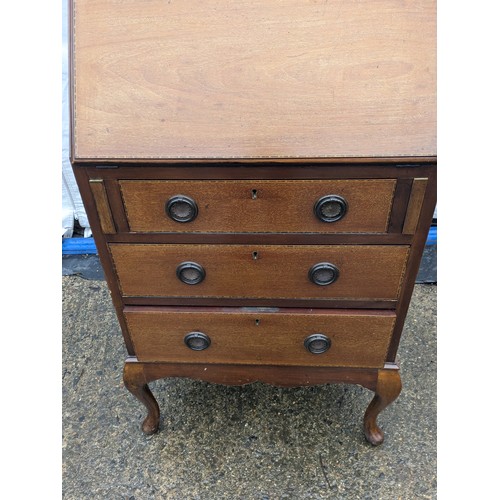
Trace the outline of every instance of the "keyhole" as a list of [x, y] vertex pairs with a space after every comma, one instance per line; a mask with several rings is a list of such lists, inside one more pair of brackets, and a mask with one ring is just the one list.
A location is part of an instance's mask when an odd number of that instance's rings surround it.
[[255, 325], [258, 326], [259, 326], [260, 322], [260, 319], [256, 319], [255, 321]]
[[257, 251], [253, 251], [255, 252], [252, 252], [252, 256], [253, 260], [257, 260], [259, 256], [259, 255]]
[[252, 189], [251, 194], [252, 192], [252, 198], [253, 200], [257, 199], [257, 189]]

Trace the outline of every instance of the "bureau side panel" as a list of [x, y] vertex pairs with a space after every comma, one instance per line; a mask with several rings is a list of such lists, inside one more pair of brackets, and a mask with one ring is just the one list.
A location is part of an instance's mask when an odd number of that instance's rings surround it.
[[411, 197], [416, 202], [409, 205], [412, 229], [414, 232], [407, 265], [402, 283], [401, 294], [396, 307], [397, 318], [387, 360], [389, 362], [395, 361], [400, 340], [402, 334], [416, 279], [436, 205], [437, 191], [437, 172], [435, 166], [433, 170], [429, 172], [426, 180], [415, 178], [412, 188], [412, 193]]
[[[98, 209], [95, 198], [90, 187], [90, 180], [86, 169], [72, 166], [82, 199], [92, 230], [94, 239], [109, 289], [111, 293], [113, 304], [117, 313], [119, 323], [122, 331], [128, 354], [133, 356], [135, 353], [134, 347], [128, 332], [127, 326], [122, 313], [123, 303], [121, 294], [107, 244], [106, 237], [102, 232]], [[104, 198], [100, 201], [108, 207], [108, 200]], [[96, 175], [92, 175], [92, 181], [100, 180]], [[105, 189], [101, 194], [105, 196]]]

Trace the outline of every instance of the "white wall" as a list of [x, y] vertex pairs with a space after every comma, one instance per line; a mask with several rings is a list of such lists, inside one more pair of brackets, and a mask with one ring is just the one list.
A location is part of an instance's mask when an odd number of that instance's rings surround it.
[[70, 136], [69, 115], [68, 58], [68, 4], [67, 0], [62, 0], [62, 6], [63, 20], [62, 25], [63, 29], [62, 38], [62, 88], [63, 92], [62, 99], [63, 106], [62, 127], [63, 136], [62, 141], [63, 145], [62, 150], [62, 237], [70, 237], [73, 235], [75, 219], [85, 230], [85, 237], [91, 236], [91, 233], [87, 217], [73, 173], [69, 159], [70, 151], [69, 136]]

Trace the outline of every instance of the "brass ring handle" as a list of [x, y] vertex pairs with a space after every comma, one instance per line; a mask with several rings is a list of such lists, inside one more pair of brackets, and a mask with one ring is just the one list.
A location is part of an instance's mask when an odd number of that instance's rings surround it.
[[326, 335], [319, 333], [313, 334], [307, 337], [304, 342], [304, 346], [310, 353], [315, 354], [320, 354], [326, 352], [331, 346], [331, 341]]
[[176, 270], [176, 274], [179, 280], [186, 284], [191, 285], [195, 285], [202, 282], [204, 279], [206, 274], [204, 268], [200, 265], [194, 262], [183, 262], [177, 266]]
[[182, 195], [176, 195], [169, 199], [166, 204], [165, 209], [166, 213], [172, 220], [183, 223], [190, 222], [196, 218], [198, 214], [198, 207], [196, 203], [192, 198]]
[[341, 219], [346, 215], [348, 207], [347, 202], [343, 197], [336, 195], [327, 195], [317, 200], [314, 206], [314, 213], [320, 221], [329, 223], [337, 221]]
[[329, 285], [333, 283], [338, 279], [340, 272], [338, 268], [334, 265], [330, 263], [325, 262], [321, 262], [314, 265], [309, 269], [308, 276], [310, 281], [315, 284], [320, 286], [324, 286]]
[[187, 347], [191, 349], [196, 351], [200, 351], [206, 349], [211, 345], [211, 341], [209, 336], [201, 332], [191, 332], [184, 337], [184, 342]]

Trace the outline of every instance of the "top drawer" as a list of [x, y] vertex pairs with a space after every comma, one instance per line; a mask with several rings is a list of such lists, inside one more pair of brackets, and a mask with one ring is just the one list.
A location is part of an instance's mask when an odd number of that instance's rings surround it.
[[387, 231], [396, 183], [395, 179], [357, 180], [235, 180], [195, 181], [141, 180], [121, 180], [120, 186], [130, 230], [134, 232], [195, 232], [222, 233], [226, 232], [261, 233], [383, 233]]

